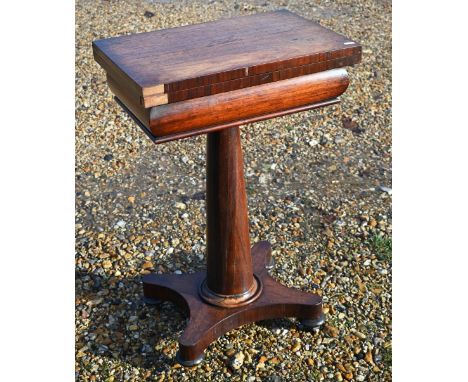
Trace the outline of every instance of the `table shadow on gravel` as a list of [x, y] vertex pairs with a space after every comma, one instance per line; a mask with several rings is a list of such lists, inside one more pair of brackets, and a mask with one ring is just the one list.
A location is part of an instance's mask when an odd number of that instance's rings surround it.
[[108, 277], [84, 272], [77, 272], [75, 277], [76, 283], [77, 319], [86, 317], [87, 329], [77, 331], [76, 343], [87, 346], [86, 352], [91, 352], [97, 355], [129, 363], [136, 367], [150, 368], [162, 371], [175, 362], [172, 354], [177, 346], [177, 340], [186, 324], [186, 319], [182, 311], [174, 303], [166, 302], [156, 305], [148, 305], [142, 299], [142, 290], [141, 277], [127, 278]]

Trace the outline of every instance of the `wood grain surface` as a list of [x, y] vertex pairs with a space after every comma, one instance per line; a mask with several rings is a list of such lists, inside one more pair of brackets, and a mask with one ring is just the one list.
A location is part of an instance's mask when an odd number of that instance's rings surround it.
[[346, 69], [335, 69], [328, 71], [297, 77], [290, 79], [213, 95], [177, 103], [159, 106], [151, 109], [149, 129], [155, 137], [159, 137], [216, 125], [220, 125], [237, 120], [253, 117], [298, 107], [338, 97], [345, 91], [349, 83]]
[[[206, 192], [207, 232], [206, 238], [207, 248], [207, 280], [205, 297], [212, 302], [216, 300], [218, 305], [224, 306], [231, 303], [238, 306], [240, 302], [248, 300], [256, 291], [257, 287], [254, 282], [253, 275], [247, 204], [247, 200], [245, 188], [240, 131], [238, 127], [235, 127], [208, 134], [207, 138], [206, 183]], [[227, 301], [219, 295], [239, 295]]]
[[[145, 108], [228, 91], [349, 65], [359, 62], [361, 55], [361, 45], [316, 23], [284, 10], [220, 20], [212, 22], [94, 41], [93, 50], [95, 59], [120, 86], [126, 88]], [[161, 96], [167, 93], [167, 101]]]

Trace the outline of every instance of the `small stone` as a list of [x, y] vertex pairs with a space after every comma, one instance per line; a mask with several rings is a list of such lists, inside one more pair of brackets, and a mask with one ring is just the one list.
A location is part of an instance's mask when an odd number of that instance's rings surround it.
[[127, 328], [131, 331], [135, 331], [138, 330], [138, 326], [134, 324], [131, 325]]
[[278, 357], [273, 357], [269, 362], [274, 365], [279, 364], [281, 362], [280, 359], [276, 358]]
[[232, 349], [229, 349], [225, 351], [225, 355], [228, 357], [232, 357], [236, 352], [235, 349], [231, 348]]
[[112, 262], [109, 260], [104, 260], [102, 264], [103, 268], [108, 269], [112, 267]]
[[392, 195], [392, 189], [388, 187], [383, 186], [379, 186], [379, 189], [384, 192], [389, 193], [387, 194]]
[[154, 13], [149, 11], [145, 11], [144, 16], [147, 18], [151, 18], [155, 16], [155, 14]]
[[345, 373], [347, 372], [345, 368], [342, 364], [337, 364], [337, 368], [342, 372]]
[[244, 362], [245, 357], [243, 353], [242, 352], [238, 352], [232, 357], [229, 364], [230, 366], [233, 370], [237, 370], [240, 369]]
[[174, 204], [175, 208], [185, 210], [186, 208], [186, 204], [181, 202], [177, 202]]
[[340, 372], [336, 372], [335, 375], [336, 380], [339, 382], [343, 381], [343, 378], [341, 373]]
[[362, 339], [366, 339], [366, 335], [360, 332], [356, 331], [354, 331], [354, 334], [360, 338]]
[[174, 251], [174, 248], [173, 247], [169, 247], [166, 252], [167, 255], [171, 255]]
[[357, 381], [361, 382], [365, 381], [365, 377], [362, 375], [358, 375], [356, 378]]
[[135, 200], [135, 196], [130, 196], [127, 198], [130, 203], [133, 204], [134, 204]]
[[293, 346], [291, 350], [294, 352], [295, 352], [299, 351], [301, 347], [301, 343], [300, 341], [296, 341]]
[[351, 381], [353, 378], [353, 373], [351, 372], [349, 372], [344, 375], [344, 376], [346, 380]]
[[256, 370], [260, 369], [264, 369], [265, 367], [265, 363], [263, 362], [259, 362], [256, 366]]
[[109, 161], [113, 159], [113, 155], [111, 154], [107, 154], [102, 158], [106, 161]]
[[334, 337], [338, 337], [339, 333], [339, 329], [329, 324], [326, 324], [324, 327], [324, 332], [328, 334], [329, 336]]
[[335, 142], [336, 144], [340, 144], [346, 141], [345, 140], [342, 136], [341, 136], [339, 135], [335, 137]]
[[367, 353], [366, 353], [364, 358], [366, 362], [372, 365], [374, 365], [373, 357], [372, 355], [372, 351], [370, 350], [368, 350]]
[[126, 226], [126, 222], [123, 220], [119, 220], [116, 224], [115, 226], [118, 228], [124, 228]]
[[314, 366], [314, 360], [311, 358], [307, 358], [306, 362], [308, 366]]
[[264, 184], [268, 183], [267, 182], [267, 177], [263, 174], [261, 175], [260, 175], [259, 179], [259, 183]]
[[153, 264], [151, 261], [145, 261], [147, 262], [143, 263], [142, 268], [144, 269], [148, 269], [153, 268], [154, 265]]
[[181, 275], [182, 273], [182, 271], [180, 270], [176, 270], [174, 273], [178, 275]]

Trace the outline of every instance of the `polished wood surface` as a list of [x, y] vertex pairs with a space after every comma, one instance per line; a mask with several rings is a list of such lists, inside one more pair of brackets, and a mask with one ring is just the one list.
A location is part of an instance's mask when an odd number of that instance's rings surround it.
[[[359, 62], [361, 55], [361, 45], [316, 23], [285, 10], [281, 10], [205, 23], [93, 41], [93, 50], [95, 59], [118, 83], [127, 88], [144, 108], [233, 90], [349, 65]], [[161, 96], [167, 93], [167, 101]]]
[[259, 298], [249, 304], [229, 309], [207, 304], [197, 292], [201, 284], [206, 277], [206, 272], [198, 272], [193, 274], [179, 275], [168, 274], [164, 275], [152, 274], [145, 276], [143, 280], [144, 295], [149, 298], [172, 301], [181, 307], [190, 318], [186, 328], [179, 339], [179, 351], [177, 357], [180, 362], [188, 366], [198, 363], [202, 359], [204, 351], [210, 343], [231, 330], [248, 323], [269, 319], [288, 317], [295, 317], [323, 324], [322, 300], [321, 296], [304, 292], [293, 288], [289, 288], [279, 283], [268, 274], [267, 269], [271, 264], [271, 245], [267, 242], [259, 242], [252, 247], [251, 254], [253, 261], [255, 274], [263, 286], [263, 290]]
[[149, 128], [154, 136], [158, 137], [234, 121], [306, 105], [338, 97], [345, 91], [349, 83], [346, 69], [336, 69], [276, 82], [195, 99], [183, 102], [151, 108]]
[[128, 91], [125, 87], [117, 82], [111, 75], [107, 74], [107, 82], [110, 90], [131, 112], [144, 126], [148, 127], [150, 123], [150, 117], [151, 109], [142, 108], [138, 100], [134, 97], [132, 93]]
[[318, 105], [322, 102], [335, 99], [345, 91], [349, 83], [348, 75], [345, 69], [335, 69], [331, 70], [266, 84], [177, 103], [146, 109], [138, 105], [136, 100], [115, 82], [112, 77], [108, 75], [110, 89], [141, 123], [156, 139], [171, 136], [170, 140], [197, 134], [196, 130], [200, 129], [206, 132], [212, 127], [233, 126], [239, 121], [250, 121], [266, 119], [262, 116], [272, 117], [287, 114], [289, 110], [300, 111], [302, 107], [313, 108], [312, 105]]
[[159, 100], [153, 99], [148, 103], [154, 106], [177, 102], [225, 92], [269, 83], [296, 77], [303, 75], [311, 74], [340, 67], [354, 65], [360, 61], [360, 56], [355, 55], [317, 63], [281, 70], [250, 76], [244, 78], [213, 84], [189, 89], [181, 90], [176, 92], [159, 95]]
[[280, 117], [286, 115], [315, 109], [336, 104], [340, 102], [340, 98], [332, 98], [332, 99], [302, 106], [274, 112], [257, 116], [239, 119], [234, 121], [201, 128], [200, 129], [178, 132], [177, 133], [160, 137], [155, 137], [152, 133], [131, 111], [125, 104], [116, 97], [114, 97], [116, 101], [122, 108], [147, 135], [155, 144], [159, 144], [190, 137], [222, 130], [228, 128], [235, 127], [273, 118]]
[[[242, 148], [239, 128], [235, 127], [207, 134], [206, 187], [207, 230], [206, 238], [207, 242], [207, 279], [205, 292], [214, 292], [204, 294], [205, 298], [210, 301], [222, 306], [237, 305], [248, 300], [259, 289], [253, 277], [252, 258], [251, 260], [247, 200], [244, 180]], [[225, 298], [226, 295], [237, 295], [233, 298]]]

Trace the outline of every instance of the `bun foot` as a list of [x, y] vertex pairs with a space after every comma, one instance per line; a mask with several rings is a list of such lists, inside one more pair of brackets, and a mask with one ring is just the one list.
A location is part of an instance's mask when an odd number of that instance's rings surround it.
[[183, 366], [187, 367], [191, 367], [195, 366], [203, 361], [204, 357], [204, 354], [202, 354], [196, 358], [194, 359], [184, 359], [179, 350], [176, 354], [176, 361]]
[[317, 318], [301, 319], [299, 319], [300, 324], [305, 328], [310, 330], [314, 329], [319, 328], [325, 323], [325, 316], [322, 312]]

